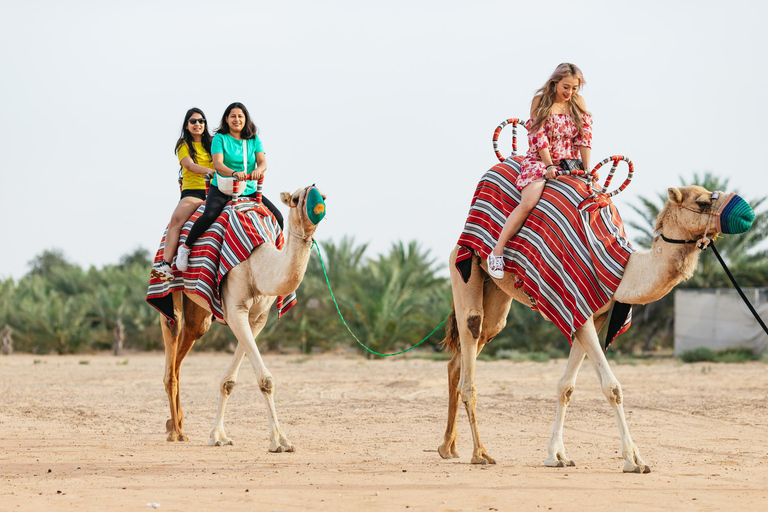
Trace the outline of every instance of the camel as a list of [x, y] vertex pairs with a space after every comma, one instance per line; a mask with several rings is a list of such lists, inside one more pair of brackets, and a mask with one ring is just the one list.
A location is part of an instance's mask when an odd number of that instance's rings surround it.
[[[233, 445], [233, 441], [226, 435], [224, 427], [224, 414], [227, 401], [235, 386], [240, 365], [247, 354], [256, 373], [260, 389], [267, 403], [270, 435], [269, 452], [294, 452], [294, 447], [280, 427], [274, 403], [275, 380], [265, 365], [256, 344], [255, 339], [266, 324], [270, 308], [278, 296], [285, 296], [295, 291], [302, 281], [309, 259], [316, 225], [310, 219], [305, 211], [307, 198], [314, 187], [298, 189], [294, 194], [282, 192], [280, 200], [290, 208], [286, 229], [287, 234], [284, 246], [280, 251], [272, 244], [262, 244], [255, 249], [246, 260], [232, 268], [226, 276], [221, 288], [221, 296], [224, 319], [238, 341], [232, 361], [220, 382], [220, 402], [208, 443], [211, 446]], [[179, 374], [181, 363], [197, 339], [207, 332], [211, 324], [211, 313], [203, 298], [177, 290], [173, 295], [174, 321], [161, 322], [165, 353], [165, 369], [164, 382], [170, 405], [171, 417], [167, 422], [168, 442], [189, 441], [183, 430], [184, 415], [180, 404], [179, 387]]]
[[[612, 298], [576, 331], [564, 374], [557, 384], [557, 405], [555, 421], [547, 448], [546, 467], [575, 466], [575, 462], [567, 457], [563, 441], [563, 429], [566, 411], [574, 391], [577, 374], [586, 354], [597, 372], [603, 393], [613, 409], [619, 430], [625, 472], [648, 473], [652, 470], [644, 461], [630, 435], [624, 412], [622, 388], [609, 366], [597, 336], [607, 319], [613, 303], [644, 304], [661, 299], [679, 283], [691, 277], [697, 267], [700, 251], [693, 242], [705, 236], [714, 237], [716, 224], [709, 213], [719, 207], [726, 196], [721, 193], [716, 200], [711, 192], [700, 186], [668, 188], [668, 201], [656, 219], [655, 228], [657, 235], [649, 251], [631, 253], [621, 281]], [[443, 459], [459, 457], [456, 446], [456, 426], [459, 397], [464, 404], [468, 415], [474, 444], [471, 462], [475, 464], [496, 464], [480, 441], [476, 413], [475, 362], [484, 345], [489, 342], [505, 327], [507, 314], [513, 299], [530, 307], [530, 301], [521, 288], [514, 288], [514, 274], [506, 273], [500, 281], [488, 277], [486, 261], [473, 256], [471, 277], [465, 284], [455, 265], [458, 245], [450, 255], [450, 268], [454, 308], [444, 342], [454, 353], [448, 364], [449, 403], [447, 427], [438, 452]]]

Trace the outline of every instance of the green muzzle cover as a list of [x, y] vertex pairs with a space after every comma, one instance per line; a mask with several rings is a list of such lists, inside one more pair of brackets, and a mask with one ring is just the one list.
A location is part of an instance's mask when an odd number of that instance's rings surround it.
[[316, 226], [324, 217], [326, 212], [324, 199], [316, 187], [312, 187], [307, 193], [305, 201], [307, 218]]

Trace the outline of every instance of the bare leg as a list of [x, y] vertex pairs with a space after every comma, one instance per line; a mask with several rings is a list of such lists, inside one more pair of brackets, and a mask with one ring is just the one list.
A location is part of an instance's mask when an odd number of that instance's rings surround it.
[[607, 360], [601, 348], [593, 320], [590, 318], [576, 333], [576, 339], [591, 361], [600, 381], [603, 393], [613, 408], [618, 426], [621, 439], [622, 455], [625, 461], [623, 472], [648, 473], [652, 470], [645, 464], [640, 455], [639, 450], [633, 442], [627, 426], [623, 406], [623, 398], [621, 386], [609, 367]]
[[521, 200], [518, 206], [510, 213], [500, 234], [496, 245], [492, 251], [494, 255], [499, 256], [503, 255], [504, 248], [510, 239], [518, 233], [530, 213], [535, 207], [541, 197], [546, 182], [542, 180], [531, 183], [523, 188], [521, 192]]
[[170, 264], [175, 256], [181, 230], [184, 224], [201, 204], [204, 202], [197, 197], [185, 197], [179, 201], [174, 211], [166, 234], [163, 257], [166, 262]]

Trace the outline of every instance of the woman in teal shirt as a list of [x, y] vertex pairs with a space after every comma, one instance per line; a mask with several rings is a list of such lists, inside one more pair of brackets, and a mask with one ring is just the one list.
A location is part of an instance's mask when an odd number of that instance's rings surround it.
[[[267, 169], [262, 143], [258, 137], [256, 127], [252, 121], [247, 109], [242, 103], [237, 102], [229, 105], [226, 109], [211, 145], [211, 155], [216, 172], [213, 177], [203, 213], [194, 223], [184, 244], [179, 248], [176, 260], [176, 267], [184, 272], [188, 267], [188, 258], [192, 245], [214, 222], [232, 197], [219, 191], [217, 177], [220, 175], [226, 177], [235, 177], [242, 182], [250, 177], [241, 196], [255, 197], [257, 181]], [[283, 218], [281, 212], [262, 194], [262, 202], [273, 214], [282, 230]], [[243, 141], [245, 141], [247, 160], [247, 169], [243, 169]]]

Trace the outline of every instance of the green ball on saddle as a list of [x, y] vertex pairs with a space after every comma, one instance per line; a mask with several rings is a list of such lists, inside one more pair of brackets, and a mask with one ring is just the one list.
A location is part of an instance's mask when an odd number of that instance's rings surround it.
[[755, 214], [749, 203], [736, 194], [730, 194], [719, 210], [718, 223], [717, 227], [718, 231], [727, 234], [738, 234], [746, 232], [750, 229], [755, 218]]
[[307, 193], [305, 201], [307, 218], [314, 224], [317, 225], [324, 217], [326, 212], [324, 199], [318, 189], [313, 186]]

